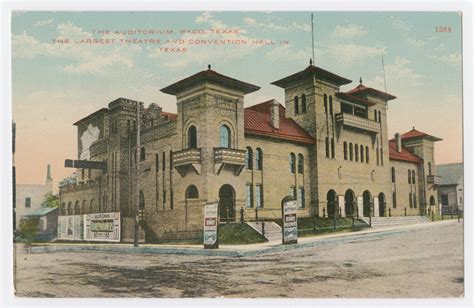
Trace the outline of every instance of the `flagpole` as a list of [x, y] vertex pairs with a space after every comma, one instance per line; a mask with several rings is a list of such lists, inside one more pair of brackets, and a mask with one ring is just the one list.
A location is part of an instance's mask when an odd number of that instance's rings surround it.
[[311, 13], [311, 25], [312, 41], [312, 60], [313, 64], [315, 62], [314, 47], [314, 26], [313, 17], [313, 13]]

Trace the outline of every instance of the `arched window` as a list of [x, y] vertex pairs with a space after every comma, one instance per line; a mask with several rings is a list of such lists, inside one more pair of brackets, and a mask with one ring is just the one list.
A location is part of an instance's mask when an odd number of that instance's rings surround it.
[[140, 161], [145, 161], [146, 159], [146, 155], [145, 148], [143, 147], [141, 147], [140, 152]]
[[256, 151], [256, 169], [259, 170], [263, 170], [263, 153], [261, 149], [259, 148], [257, 148]]
[[379, 153], [379, 149], [380, 148], [376, 147], [376, 155], [377, 165], [381, 164], [380, 163]]
[[332, 97], [330, 94], [329, 99], [329, 109], [330, 115], [333, 115], [333, 104]]
[[80, 212], [80, 202], [78, 201], [76, 201], [74, 208], [74, 215], [78, 215], [82, 214]]
[[411, 184], [411, 170], [408, 170], [408, 183]]
[[432, 167], [431, 162], [428, 162], [428, 175], [432, 175]]
[[377, 110], [374, 110], [374, 121], [378, 121], [377, 116]]
[[94, 200], [93, 198], [90, 202], [89, 213], [93, 213], [95, 212], [94, 205]]
[[82, 207], [82, 214], [85, 214], [87, 212], [86, 205], [86, 200], [83, 200]]
[[392, 183], [395, 183], [396, 180], [395, 169], [393, 166], [391, 169], [391, 177]]
[[299, 114], [299, 105], [298, 96], [295, 96], [294, 99], [294, 110], [295, 114]]
[[304, 172], [304, 156], [302, 154], [298, 154], [298, 172], [299, 174], [303, 174]]
[[415, 184], [416, 183], [416, 179], [415, 170], [412, 170], [412, 184]]
[[145, 208], [145, 199], [143, 191], [140, 190], [139, 195], [139, 209], [142, 210]]
[[362, 162], [363, 164], [364, 160], [364, 146], [362, 145], [360, 145], [360, 162]]
[[369, 148], [367, 145], [366, 147], [365, 150], [366, 148], [365, 154], [366, 152], [366, 163], [369, 163]]
[[199, 198], [199, 194], [198, 190], [195, 185], [191, 185], [187, 187], [185, 194], [185, 198], [188, 199], [195, 199]]
[[221, 125], [220, 130], [220, 146], [224, 148], [230, 148], [231, 146], [231, 133], [230, 128], [226, 125]]
[[353, 144], [351, 143], [349, 143], [349, 155], [350, 161], [353, 161]]
[[324, 107], [326, 115], [328, 113], [328, 109], [327, 96], [328, 95], [324, 94]]
[[334, 138], [331, 138], [331, 158], [335, 158], [335, 147]]
[[246, 147], [245, 157], [246, 159], [246, 169], [251, 170], [253, 169], [253, 152], [251, 148], [250, 147]]
[[378, 111], [378, 120], [381, 124], [381, 111]]
[[303, 93], [301, 97], [301, 111], [302, 113], [306, 113], [306, 95]]
[[193, 149], [197, 148], [197, 131], [195, 126], [193, 125], [191, 125], [188, 129], [187, 135], [188, 137], [188, 148]]
[[343, 144], [344, 160], [347, 160], [348, 158], [347, 153], [348, 155], [347, 150], [347, 142], [344, 142]]
[[61, 206], [61, 215], [67, 215], [66, 206], [67, 205], [63, 202]]
[[330, 156], [330, 152], [329, 137], [326, 137], [325, 140], [326, 157], [327, 158], [331, 157]]
[[355, 144], [354, 148], [355, 154], [355, 161], [358, 162], [359, 158], [359, 148], [358, 144]]
[[293, 175], [295, 172], [296, 157], [294, 153], [290, 153], [289, 157], [289, 161], [290, 171]]
[[67, 211], [67, 215], [73, 215], [73, 209], [72, 202], [69, 202], [68, 204]]

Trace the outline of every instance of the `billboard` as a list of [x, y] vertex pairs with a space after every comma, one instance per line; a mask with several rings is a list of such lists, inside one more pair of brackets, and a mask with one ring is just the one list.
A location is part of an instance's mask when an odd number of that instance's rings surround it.
[[99, 213], [87, 214], [83, 215], [84, 217], [84, 240], [91, 241], [120, 242], [121, 235], [119, 230], [121, 230], [120, 223], [120, 212], [112, 212], [110, 213]]
[[63, 240], [83, 240], [83, 224], [82, 215], [68, 215], [66, 216], [58, 216], [58, 239]]
[[290, 200], [292, 201], [287, 201], [283, 203], [282, 219], [283, 223], [283, 244], [297, 243], [297, 200]]
[[217, 230], [218, 226], [217, 216], [218, 212], [218, 203], [210, 204], [205, 205], [204, 212], [204, 237], [203, 235], [204, 243], [204, 248], [218, 248]]

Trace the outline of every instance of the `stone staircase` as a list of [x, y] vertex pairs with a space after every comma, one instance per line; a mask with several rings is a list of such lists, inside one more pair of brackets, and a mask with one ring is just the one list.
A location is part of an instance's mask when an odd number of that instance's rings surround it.
[[[407, 225], [423, 223], [428, 223], [431, 221], [425, 216], [394, 216], [392, 217], [372, 217], [371, 220], [372, 224], [372, 228], [403, 225]], [[367, 217], [363, 217], [363, 220], [369, 223], [369, 218]]]
[[[265, 224], [264, 231], [265, 229], [264, 237], [268, 239], [269, 242], [281, 242], [282, 240], [282, 230], [280, 226], [277, 223], [269, 221], [266, 221]], [[262, 234], [262, 223], [263, 222], [260, 221], [256, 222], [247, 222], [247, 224], [259, 233]]]

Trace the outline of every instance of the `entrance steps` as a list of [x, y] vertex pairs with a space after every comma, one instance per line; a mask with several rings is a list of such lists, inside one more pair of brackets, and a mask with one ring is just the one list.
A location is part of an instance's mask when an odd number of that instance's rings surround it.
[[[281, 242], [282, 240], [282, 229], [277, 223], [269, 221], [265, 221], [264, 232], [264, 237], [270, 242]], [[246, 223], [260, 234], [262, 234], [262, 223], [263, 222], [260, 221], [256, 222], [248, 222]]]
[[[393, 216], [391, 217], [373, 217], [371, 218], [372, 228], [391, 226], [402, 225], [410, 225], [412, 224], [427, 223], [431, 221], [425, 216]], [[363, 217], [364, 221], [368, 222], [369, 224], [369, 218], [367, 217]]]

